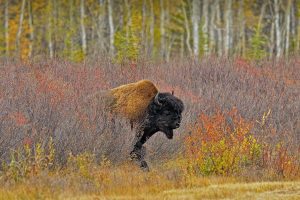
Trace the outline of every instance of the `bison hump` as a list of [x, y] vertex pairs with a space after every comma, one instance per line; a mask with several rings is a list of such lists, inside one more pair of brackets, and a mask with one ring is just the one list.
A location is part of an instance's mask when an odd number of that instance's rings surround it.
[[113, 98], [112, 105], [112, 110], [117, 113], [133, 121], [137, 120], [144, 115], [148, 106], [152, 100], [158, 92], [156, 87], [151, 81], [147, 80], [142, 80], [137, 82], [119, 86], [119, 87], [110, 90], [110, 94]]

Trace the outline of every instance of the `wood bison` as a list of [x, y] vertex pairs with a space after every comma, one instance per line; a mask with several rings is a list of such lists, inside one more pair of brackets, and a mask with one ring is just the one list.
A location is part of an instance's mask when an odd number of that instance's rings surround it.
[[130, 120], [132, 127], [135, 125], [136, 133], [135, 143], [133, 149], [130, 154], [130, 158], [138, 163], [143, 170], [148, 170], [148, 165], [144, 159], [145, 149], [143, 145], [149, 138], [157, 132], [160, 131], [164, 133], [168, 139], [173, 139], [173, 130], [180, 127], [182, 116], [182, 112], [184, 108], [183, 102], [172, 94], [170, 93], [160, 93], [154, 84], [148, 80], [142, 80], [137, 82], [120, 86], [116, 88], [109, 90], [107, 95], [110, 97], [111, 101], [109, 101], [109, 109], [114, 113]]

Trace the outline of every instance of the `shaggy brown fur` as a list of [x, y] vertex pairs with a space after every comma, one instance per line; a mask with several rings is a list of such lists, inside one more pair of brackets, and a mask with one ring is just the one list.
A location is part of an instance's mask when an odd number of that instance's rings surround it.
[[110, 90], [109, 93], [112, 98], [111, 108], [112, 112], [116, 113], [132, 121], [138, 121], [145, 113], [147, 108], [152, 100], [158, 92], [158, 90], [152, 82], [148, 80], [142, 80], [137, 82], [124, 85], [118, 87]]

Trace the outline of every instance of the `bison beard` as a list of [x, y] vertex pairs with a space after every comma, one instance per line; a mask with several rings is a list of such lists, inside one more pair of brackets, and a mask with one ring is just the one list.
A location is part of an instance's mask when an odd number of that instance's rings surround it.
[[142, 80], [135, 83], [120, 86], [109, 91], [109, 96], [113, 100], [109, 101], [108, 100], [110, 109], [113, 112], [128, 119], [136, 125], [136, 141], [133, 149], [130, 154], [131, 159], [137, 162], [141, 168], [148, 171], [148, 165], [144, 159], [145, 151], [143, 144], [153, 135], [157, 132], [160, 131], [164, 133], [168, 139], [173, 139], [173, 130], [180, 127], [181, 115], [184, 108], [183, 102], [172, 94], [168, 93], [159, 93], [157, 89], [153, 83], [147, 80]]

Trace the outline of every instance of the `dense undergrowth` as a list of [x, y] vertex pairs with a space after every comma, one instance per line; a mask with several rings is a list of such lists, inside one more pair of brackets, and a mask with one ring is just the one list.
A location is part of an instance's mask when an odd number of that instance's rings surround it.
[[[283, 61], [263, 61], [255, 63], [240, 59], [207, 58], [197, 62], [190, 60], [181, 61], [175, 60], [169, 63], [155, 63], [144, 61], [134, 64], [115, 64], [107, 59], [101, 59], [80, 64], [57, 60], [35, 61], [23, 63], [14, 61], [1, 61], [0, 80], [0, 158], [1, 162], [0, 181], [5, 187], [19, 190], [22, 184], [24, 190], [40, 190], [53, 195], [73, 187], [72, 192], [81, 191], [87, 193], [110, 193], [127, 194], [139, 192], [156, 192], [169, 188], [190, 187], [207, 184], [212, 181], [261, 180], [294, 180], [300, 178], [300, 147], [299, 128], [300, 104], [299, 99], [300, 61], [298, 57]], [[172, 91], [185, 102], [186, 109], [183, 115], [183, 125], [176, 131], [174, 140], [167, 140], [163, 134], [158, 133], [146, 143], [148, 161], [152, 170], [148, 173], [143, 173], [133, 164], [129, 162], [128, 155], [131, 150], [134, 134], [126, 120], [117, 118], [113, 124], [100, 102], [93, 98], [94, 94], [119, 85], [139, 80], [144, 78], [153, 81], [161, 91]], [[149, 186], [142, 189], [137, 189], [142, 185]], [[28, 188], [24, 184], [33, 186]]]

